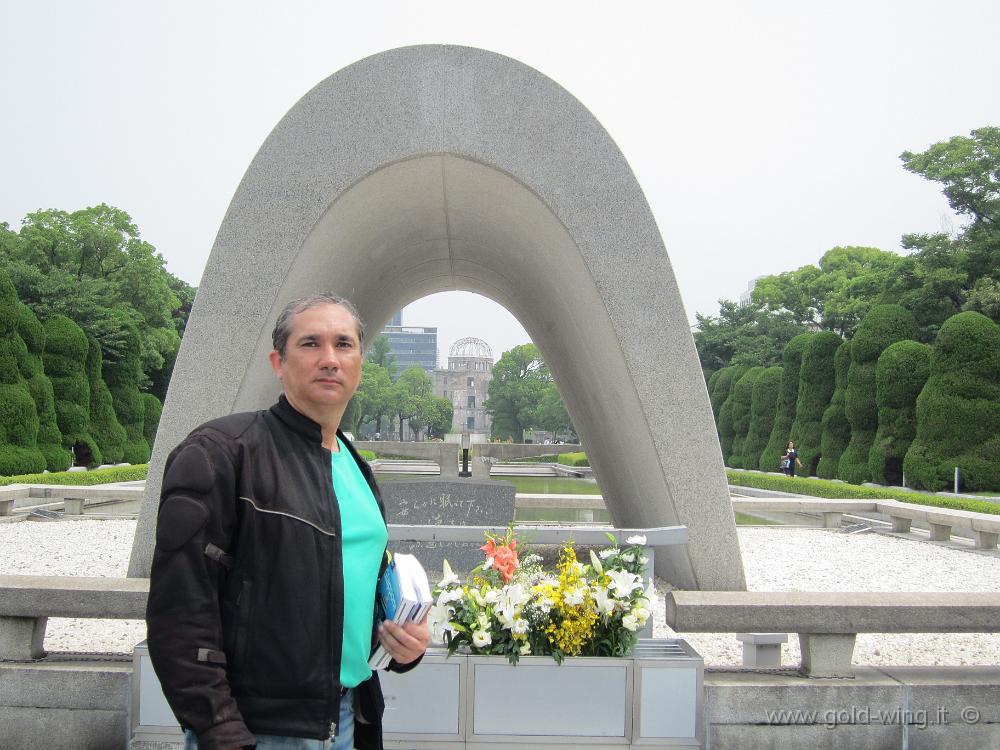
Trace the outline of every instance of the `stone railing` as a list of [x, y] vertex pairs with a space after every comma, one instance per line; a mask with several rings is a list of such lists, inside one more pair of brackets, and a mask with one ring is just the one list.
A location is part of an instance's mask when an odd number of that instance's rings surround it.
[[75, 577], [69, 576], [0, 576], [0, 660], [15, 661], [29, 661], [44, 657], [43, 642], [48, 617], [100, 618], [105, 619], [144, 619], [149, 585], [148, 579]]
[[[967, 633], [1000, 632], [1000, 593], [820, 592], [767, 592], [673, 591], [668, 593], [666, 605], [667, 622], [677, 633], [710, 632], [733, 633], [798, 633], [802, 657], [800, 672], [811, 677], [852, 677], [852, 657], [857, 633]], [[752, 639], [744, 639], [746, 647], [753, 644]]]
[[822, 513], [825, 528], [839, 527], [843, 513], [875, 513], [887, 517], [892, 524], [892, 532], [909, 533], [915, 520], [929, 526], [931, 541], [946, 541], [950, 539], [953, 529], [960, 529], [972, 535], [977, 549], [997, 549], [998, 536], [1000, 532], [1000, 515], [950, 509], [891, 500], [876, 501], [805, 498], [734, 500], [732, 504], [735, 511], [751, 514], [757, 512]]
[[[43, 642], [48, 617], [58, 617], [117, 619], [144, 619], [149, 579], [125, 578], [99, 578], [64, 576], [0, 576], [0, 661], [30, 661], [44, 657]], [[615, 529], [574, 526], [559, 527], [515, 526], [515, 531], [530, 535], [532, 544], [560, 544], [572, 538], [579, 544], [606, 544], [608, 533], [613, 533], [623, 544], [630, 535], [645, 535], [649, 546], [647, 575], [652, 575], [656, 547], [687, 543], [687, 530], [684, 526], [647, 529]], [[389, 532], [391, 541], [424, 542], [482, 542], [482, 527], [401, 525], [389, 524]], [[651, 635], [651, 619], [643, 635]], [[506, 527], [496, 527], [489, 530], [502, 532]]]
[[86, 504], [116, 501], [139, 501], [143, 499], [144, 489], [143, 485], [129, 486], [95, 485], [91, 486], [48, 485], [11, 485], [0, 488], [0, 516], [10, 516], [13, 512], [14, 508], [18, 501], [37, 501], [36, 504], [61, 503], [66, 515], [82, 515]]

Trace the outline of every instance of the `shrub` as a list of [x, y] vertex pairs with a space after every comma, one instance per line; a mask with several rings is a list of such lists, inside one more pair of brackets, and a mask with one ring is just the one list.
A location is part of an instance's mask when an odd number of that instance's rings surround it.
[[590, 466], [589, 461], [585, 452], [574, 452], [570, 453], [564, 453], [558, 454], [557, 462], [560, 464], [572, 467], [586, 467]]
[[746, 468], [760, 468], [768, 470], [775, 467], [760, 467], [760, 460], [766, 448], [772, 430], [783, 371], [781, 366], [773, 366], [763, 370], [753, 387], [749, 430], [743, 449], [744, 456], [755, 464]]
[[733, 385], [750, 367], [740, 365], [723, 368], [714, 373], [710, 381], [714, 384], [710, 394], [710, 401], [717, 424], [720, 417], [722, 407], [729, 395]]
[[788, 477], [777, 474], [766, 474], [733, 470], [727, 472], [729, 484], [736, 486], [744, 486], [824, 498], [849, 499], [872, 499], [895, 500], [908, 503], [994, 514], [1000, 514], [1000, 504], [978, 499], [928, 495], [911, 491], [901, 488], [885, 488], [863, 487], [833, 481], [801, 477]]
[[90, 433], [90, 389], [86, 374], [86, 362], [88, 351], [88, 344], [86, 336], [82, 329], [67, 316], [55, 315], [45, 321], [46, 347], [43, 358], [45, 372], [51, 380], [55, 398], [56, 416], [64, 447], [75, 450], [77, 464], [95, 466], [103, 462], [100, 450]]
[[723, 461], [728, 466], [732, 453], [734, 438], [734, 431], [732, 417], [733, 402], [730, 394], [725, 401], [720, 409], [717, 427]]
[[148, 466], [143, 464], [124, 467], [114, 467], [83, 472], [67, 472], [5, 476], [0, 476], [0, 486], [12, 484], [29, 484], [74, 485], [85, 486], [128, 481], [139, 481], [147, 478]]
[[115, 464], [123, 462], [126, 432], [118, 421], [113, 405], [112, 396], [102, 376], [102, 351], [96, 339], [88, 336], [88, 351], [86, 367], [90, 390], [91, 433], [98, 445], [105, 463]]
[[928, 490], [942, 490], [951, 483], [955, 466], [960, 468], [962, 487], [971, 490], [1000, 490], [1000, 326], [978, 312], [968, 311], [953, 316], [944, 322], [936, 339], [930, 362], [930, 375], [917, 400], [917, 434], [904, 459], [904, 469], [908, 482]]
[[19, 311], [18, 330], [26, 346], [27, 354], [24, 360], [26, 367], [22, 374], [26, 380], [27, 387], [35, 403], [39, 421], [37, 444], [39, 451], [44, 455], [47, 471], [56, 472], [65, 471], [71, 464], [71, 454], [63, 447], [62, 438], [57, 422], [53, 387], [50, 380], [44, 373], [42, 359], [45, 346], [45, 334], [44, 329], [32, 310], [21, 302], [18, 307]]
[[767, 470], [774, 470], [778, 467], [781, 456], [784, 454], [788, 441], [792, 439], [791, 434], [797, 404], [802, 356], [809, 342], [816, 333], [803, 333], [792, 338], [783, 350], [783, 372], [771, 434], [766, 447], [760, 458], [759, 465]]
[[901, 484], [903, 459], [916, 433], [916, 400], [929, 375], [931, 350], [929, 346], [907, 340], [894, 343], [883, 351], [876, 364], [876, 402], [878, 410], [878, 429], [869, 456], [869, 472], [874, 482], [881, 484]]
[[366, 461], [370, 462], [375, 460], [377, 456], [375, 452], [367, 449], [357, 449], [360, 456]]
[[844, 407], [848, 371], [851, 361], [851, 341], [844, 341], [837, 349], [834, 356], [835, 388], [828, 407], [824, 411], [822, 419], [822, 434], [820, 448], [821, 455], [816, 472], [819, 477], [827, 479], [835, 479], [841, 455], [849, 443], [851, 431]]
[[147, 462], [150, 454], [150, 448], [143, 433], [144, 405], [139, 386], [142, 377], [139, 334], [134, 324], [128, 323], [123, 329], [123, 347], [117, 359], [108, 361], [104, 369], [105, 380], [111, 393], [114, 410], [120, 425], [125, 429], [126, 437], [123, 453], [123, 461], [134, 464]]
[[824, 413], [829, 404], [835, 389], [835, 371], [834, 360], [836, 352], [844, 341], [836, 333], [826, 331], [816, 333], [808, 342], [803, 350], [795, 417], [791, 430], [791, 438], [795, 443], [806, 475], [815, 474], [821, 455], [823, 425], [822, 421]]
[[851, 438], [838, 463], [838, 478], [855, 485], [871, 480], [868, 459], [878, 426], [878, 417], [875, 396], [875, 371], [878, 357], [892, 343], [913, 338], [917, 335], [917, 327], [912, 314], [900, 305], [874, 305], [862, 320], [852, 341], [850, 366], [848, 372], [845, 396], [845, 412], [851, 427]]
[[20, 317], [19, 302], [15, 289], [6, 271], [0, 268], [0, 475], [7, 475], [43, 471], [46, 466], [46, 458], [37, 446], [39, 419], [36, 405], [21, 371], [31, 371], [27, 347], [18, 330]]
[[750, 426], [753, 388], [765, 368], [759, 366], [750, 368], [733, 386], [730, 398], [732, 402], [731, 411], [733, 438], [731, 453], [728, 465], [738, 468], [756, 468], [759, 456], [750, 457], [745, 454], [745, 445]]

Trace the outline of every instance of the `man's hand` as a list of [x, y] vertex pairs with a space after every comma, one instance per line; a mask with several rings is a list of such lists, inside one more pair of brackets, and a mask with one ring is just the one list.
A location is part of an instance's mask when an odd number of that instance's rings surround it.
[[403, 665], [412, 662], [417, 659], [425, 652], [430, 639], [429, 627], [426, 614], [422, 621], [418, 623], [409, 621], [402, 625], [389, 621], [382, 622], [379, 629], [381, 642], [397, 664]]

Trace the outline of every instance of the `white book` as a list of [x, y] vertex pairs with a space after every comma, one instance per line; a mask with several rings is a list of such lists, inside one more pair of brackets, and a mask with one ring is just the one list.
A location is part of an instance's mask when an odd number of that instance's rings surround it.
[[[419, 622], [430, 608], [432, 601], [426, 573], [416, 557], [409, 554], [395, 554], [377, 586], [376, 595], [379, 622], [389, 619], [401, 625], [410, 620]], [[380, 642], [369, 660], [369, 665], [373, 670], [387, 667], [392, 657]]]

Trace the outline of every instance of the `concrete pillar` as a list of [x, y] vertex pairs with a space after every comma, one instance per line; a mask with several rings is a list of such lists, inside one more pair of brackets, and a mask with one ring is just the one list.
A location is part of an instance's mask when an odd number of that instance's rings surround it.
[[912, 519], [896, 516], [891, 516], [890, 518], [892, 525], [892, 532], [899, 533], [909, 533], [911, 530]]
[[441, 477], [458, 478], [458, 463], [460, 456], [460, 448], [453, 444], [443, 443], [439, 443], [438, 448], [437, 462], [439, 463]]
[[781, 645], [788, 641], [788, 633], [739, 633], [735, 636], [743, 643], [743, 666], [753, 668], [781, 668]]
[[47, 621], [47, 617], [18, 617], [0, 616], [0, 660], [26, 661], [41, 658], [44, 654], [43, 643]]
[[800, 671], [803, 675], [811, 677], [852, 677], [853, 673], [851, 663], [857, 634], [811, 634], [799, 633], [799, 639], [802, 659]]
[[929, 523], [930, 529], [930, 541], [949, 541], [951, 536], [951, 526], [942, 524], [933, 523]]
[[975, 547], [978, 549], [983, 549], [992, 550], [997, 549], [998, 543], [998, 533], [975, 530], [973, 531], [975, 542]]
[[67, 515], [83, 515], [85, 502], [86, 502], [84, 498], [74, 498], [66, 497], [64, 500], [64, 513]]
[[841, 512], [822, 512], [824, 528], [838, 528], [841, 526], [842, 514]]

